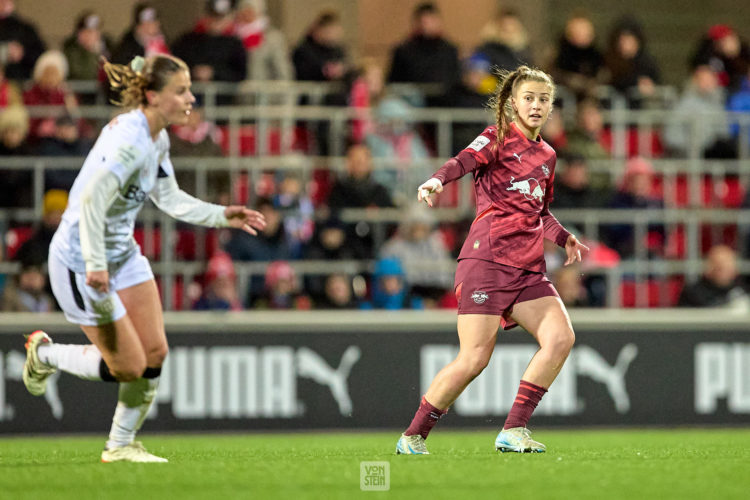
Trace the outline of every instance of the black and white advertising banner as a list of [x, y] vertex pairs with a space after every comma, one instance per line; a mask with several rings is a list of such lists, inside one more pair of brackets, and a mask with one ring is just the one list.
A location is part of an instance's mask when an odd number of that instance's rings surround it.
[[[425, 332], [394, 320], [386, 330], [375, 324], [343, 328], [335, 323], [310, 329], [298, 324], [281, 330], [248, 323], [247, 328], [233, 328], [231, 333], [219, 333], [195, 323], [169, 335], [171, 349], [163, 371], [156, 404], [145, 427], [154, 431], [349, 428], [402, 428], [408, 424], [434, 375], [459, 352], [454, 323], [444, 322]], [[750, 330], [698, 328], [685, 331], [611, 329], [603, 323], [577, 329], [577, 342], [568, 361], [533, 416], [533, 426], [724, 424], [750, 423]], [[107, 430], [116, 402], [117, 384], [85, 381], [60, 372], [50, 378], [46, 395], [37, 398], [27, 393], [20, 376], [25, 358], [22, 333], [5, 330], [0, 337], [0, 433], [51, 433]], [[491, 362], [452, 407], [440, 427], [501, 426], [514, 398], [519, 379], [537, 348], [529, 336], [520, 330], [500, 334]], [[82, 333], [51, 334], [57, 343], [85, 343]]]

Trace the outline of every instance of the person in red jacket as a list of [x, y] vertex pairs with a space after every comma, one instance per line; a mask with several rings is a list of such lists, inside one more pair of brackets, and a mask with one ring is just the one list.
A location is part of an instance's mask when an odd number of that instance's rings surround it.
[[503, 73], [492, 104], [497, 116], [497, 124], [486, 128], [470, 145], [446, 163], [429, 179], [418, 188], [418, 199], [432, 206], [431, 196], [442, 191], [444, 185], [469, 173], [473, 174], [477, 204], [477, 214], [458, 258], [454, 289], [458, 303], [458, 332], [460, 348], [457, 358], [438, 373], [425, 394], [411, 424], [398, 441], [396, 452], [402, 454], [427, 454], [425, 439], [434, 425], [467, 386], [487, 365], [493, 352], [499, 326], [507, 330], [519, 324], [534, 337], [540, 346], [523, 374], [517, 396], [506, 421], [495, 442], [497, 451], [544, 452], [546, 446], [531, 439], [526, 425], [535, 408], [561, 369], [574, 343], [574, 334], [568, 314], [554, 287], [546, 277], [543, 242], [546, 237], [566, 250], [566, 265], [579, 261], [588, 248], [564, 228], [550, 212], [556, 156], [555, 152], [538, 134], [549, 116], [556, 91], [550, 75], [523, 65], [512, 72]]

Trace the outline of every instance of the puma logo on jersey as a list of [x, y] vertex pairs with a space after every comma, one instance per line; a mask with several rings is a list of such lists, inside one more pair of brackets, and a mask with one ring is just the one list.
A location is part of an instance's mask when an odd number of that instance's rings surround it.
[[513, 156], [518, 159], [519, 163], [523, 162], [522, 161], [521, 156], [523, 156], [516, 153], [513, 153]]

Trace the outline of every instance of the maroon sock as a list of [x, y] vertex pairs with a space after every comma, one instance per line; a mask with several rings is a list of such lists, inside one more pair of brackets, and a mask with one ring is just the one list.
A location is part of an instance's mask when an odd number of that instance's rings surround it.
[[525, 427], [538, 404], [547, 390], [544, 388], [523, 380], [521, 380], [516, 398], [505, 422], [503, 429], [507, 429], [517, 427]]
[[422, 397], [419, 407], [409, 427], [404, 433], [406, 435], [413, 435], [420, 434], [425, 440], [431, 430], [437, 422], [448, 410], [441, 410], [435, 407]]

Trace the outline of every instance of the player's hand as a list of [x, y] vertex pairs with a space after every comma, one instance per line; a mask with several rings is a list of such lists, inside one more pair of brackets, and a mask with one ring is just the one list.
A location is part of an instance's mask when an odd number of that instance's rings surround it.
[[425, 201], [428, 206], [432, 207], [433, 203], [429, 195], [433, 193], [437, 194], [443, 191], [443, 187], [442, 183], [439, 179], [435, 178], [429, 178], [426, 182], [419, 186], [418, 191], [418, 201]]
[[109, 292], [109, 276], [107, 270], [101, 270], [97, 271], [87, 271], [86, 276], [86, 285], [101, 293], [105, 293], [105, 294]]
[[257, 231], [262, 230], [266, 227], [266, 223], [264, 215], [257, 211], [252, 210], [246, 207], [238, 205], [234, 205], [225, 207], [224, 214], [230, 227], [237, 228], [257, 236]]
[[564, 264], [566, 266], [571, 264], [574, 262], [581, 262], [582, 258], [582, 254], [584, 255], [589, 252], [589, 247], [579, 242], [575, 236], [571, 234], [568, 238], [566, 242], [565, 249], [567, 256], [567, 258]]

